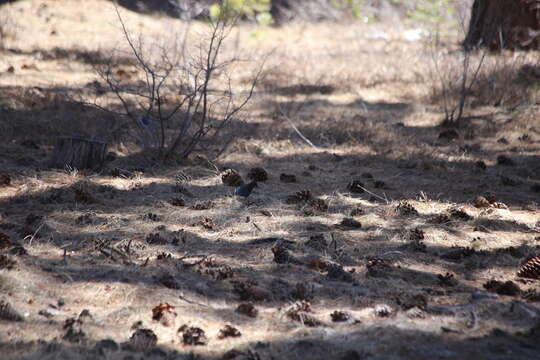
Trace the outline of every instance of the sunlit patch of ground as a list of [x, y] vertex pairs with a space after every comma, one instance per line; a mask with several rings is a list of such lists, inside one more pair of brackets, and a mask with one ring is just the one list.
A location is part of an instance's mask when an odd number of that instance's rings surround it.
[[[434, 81], [429, 74], [429, 55], [424, 42], [404, 40], [401, 30], [421, 25], [405, 23], [390, 30], [385, 24], [299, 24], [259, 31], [245, 24], [234, 30], [225, 46], [225, 55], [238, 54], [255, 61], [235, 69], [233, 78], [239, 89], [246, 89], [262, 55], [268, 54], [264, 77], [237, 130], [240, 135], [225, 154], [213, 162], [219, 169], [234, 168], [245, 178], [251, 167], [262, 166], [270, 175], [246, 200], [233, 197], [233, 187], [224, 186], [217, 168], [195, 156], [186, 165], [173, 168], [149, 166], [127, 141], [111, 145], [118, 157], [101, 173], [47, 169], [47, 160], [57, 135], [76, 132], [105, 137], [113, 126], [109, 117], [66, 100], [68, 95], [94, 96], [88, 88], [97, 77], [91, 65], [115, 49], [126, 49], [113, 6], [108, 1], [20, 1], [9, 6], [17, 25], [16, 38], [8, 40], [0, 58], [0, 130], [8, 141], [1, 143], [0, 172], [10, 175], [11, 184], [0, 185], [0, 231], [27, 251], [26, 256], [8, 247], [2, 250], [16, 265], [0, 270], [1, 301], [8, 303], [25, 319], [21, 322], [2, 320], [0, 345], [6, 358], [93, 358], [122, 359], [139, 350], [135, 357], [280, 359], [445, 358], [531, 359], [538, 354], [538, 332], [527, 332], [538, 323], [539, 282], [515, 277], [522, 261], [539, 253], [540, 229], [539, 200], [540, 166], [538, 111], [535, 104], [513, 109], [484, 106], [473, 109], [474, 124], [452, 141], [440, 137], [443, 112], [428, 100]], [[141, 15], [120, 9], [130, 29], [151, 39], [182, 25], [178, 20]], [[186, 345], [178, 327], [185, 324], [203, 329], [206, 335], [205, 345]], [[157, 337], [157, 346], [139, 349], [130, 339], [138, 328], [151, 329]], [[176, 314], [168, 327], [152, 319], [152, 309], [161, 303], [173, 304]], [[489, 293], [484, 287], [490, 280], [513, 281], [521, 290], [510, 295]], [[238, 329], [242, 336], [220, 339], [218, 333], [227, 323]], [[255, 318], [236, 312], [240, 303], [252, 303], [259, 314]], [[476, 196], [496, 196], [487, 208], [474, 207]], [[290, 201], [290, 196], [308, 189], [312, 199]], [[302, 316], [296, 318], [293, 306], [309, 301]], [[344, 322], [331, 321], [336, 310], [346, 313]], [[449, 51], [458, 48], [457, 35], [447, 42]], [[191, 31], [205, 33], [205, 24], [194, 24]], [[281, 181], [282, 174], [295, 175], [296, 182]], [[242, 352], [236, 357], [223, 357], [232, 348]], [[121, 177], [110, 176], [114, 167], [126, 172]], [[114, 98], [106, 93], [101, 100], [114, 104]], [[359, 224], [342, 224], [345, 218], [354, 218]], [[356, 179], [364, 191], [348, 186]], [[183, 199], [186, 206], [175, 206], [174, 200]], [[118, 69], [133, 70], [128, 61]], [[78, 317], [86, 308], [92, 317]], [[301, 139], [294, 127], [312, 144]]]

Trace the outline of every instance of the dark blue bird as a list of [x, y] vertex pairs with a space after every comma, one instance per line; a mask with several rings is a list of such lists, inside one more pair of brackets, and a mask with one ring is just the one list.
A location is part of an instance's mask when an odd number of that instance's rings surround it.
[[147, 116], [142, 116], [140, 119], [140, 123], [146, 128], [150, 126], [150, 118], [146, 117]]
[[251, 193], [254, 187], [257, 187], [257, 183], [256, 181], [252, 181], [252, 182], [240, 186], [235, 189], [234, 194], [238, 196], [243, 196], [241, 197], [247, 198]]

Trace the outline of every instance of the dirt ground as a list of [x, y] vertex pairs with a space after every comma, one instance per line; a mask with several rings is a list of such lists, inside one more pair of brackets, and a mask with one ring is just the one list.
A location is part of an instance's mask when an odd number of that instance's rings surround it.
[[[0, 217], [0, 359], [16, 359], [540, 359], [540, 281], [516, 276], [523, 262], [540, 252], [540, 125], [535, 95], [538, 87], [517, 81], [519, 74], [535, 65], [539, 54], [488, 55], [490, 67], [516, 73], [516, 79], [486, 78], [486, 88], [505, 88], [501, 102], [486, 93], [474, 93], [467, 126], [452, 134], [439, 125], [445, 116], [437, 99], [428, 41], [409, 37], [423, 24], [403, 23], [295, 24], [261, 30], [245, 24], [233, 30], [224, 49], [254, 60], [234, 70], [233, 83], [244, 88], [258, 67], [257, 59], [269, 53], [263, 78], [249, 107], [230, 128], [238, 137], [221, 157], [192, 156], [186, 164], [172, 167], [148, 164], [129, 141], [108, 138], [114, 156], [100, 172], [54, 169], [47, 166], [57, 136], [75, 133], [106, 138], [117, 123], [110, 115], [69, 100], [75, 94], [91, 99], [98, 78], [92, 66], [126, 45], [111, 1], [27, 0], [0, 7], [12, 25], [0, 57]], [[172, 34], [181, 21], [121, 10], [129, 29], [150, 39]], [[259, 166], [269, 174], [247, 199], [240, 199], [222, 181], [221, 170], [236, 169], [247, 181], [249, 171]], [[459, 36], [451, 29], [441, 41], [442, 53], [452, 55], [459, 46]], [[116, 65], [128, 75], [133, 68], [127, 60]], [[194, 31], [205, 32], [205, 24], [194, 24]]]

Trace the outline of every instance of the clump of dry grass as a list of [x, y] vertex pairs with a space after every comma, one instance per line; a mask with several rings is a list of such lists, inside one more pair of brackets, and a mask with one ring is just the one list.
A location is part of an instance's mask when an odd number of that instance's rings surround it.
[[[533, 55], [520, 53], [493, 53], [481, 52], [466, 54], [460, 50], [452, 53], [438, 53], [439, 59], [433, 60], [438, 62], [431, 76], [432, 81], [428, 99], [429, 103], [439, 105], [447, 114], [445, 120], [452, 120], [451, 112], [460, 106], [460, 101], [464, 102], [464, 111], [470, 111], [483, 106], [513, 108], [523, 105], [533, 104], [538, 101], [539, 91], [536, 85], [540, 75], [537, 62]], [[464, 66], [467, 61], [472, 65]], [[462, 113], [462, 117], [467, 115]]]
[[[367, 51], [357, 60], [365, 66], [343, 70], [344, 87], [321, 73], [336, 74], [351, 58], [342, 47], [347, 39], [335, 24], [326, 26], [338, 38], [326, 36], [319, 25], [268, 30], [276, 34], [285, 33], [283, 47], [295, 50], [265, 89], [284, 87], [285, 91], [266, 95], [252, 107], [252, 131], [243, 138], [244, 147], [237, 146], [214, 162], [195, 159], [180, 170], [160, 167], [137, 170], [137, 156], [118, 157], [112, 170], [101, 174], [67, 173], [19, 166], [7, 156], [4, 160], [12, 183], [0, 188], [0, 228], [28, 250], [29, 256], [10, 254], [17, 261], [16, 270], [1, 270], [0, 287], [12, 305], [27, 316], [23, 323], [6, 323], [6, 343], [15, 344], [20, 354], [6, 353], [12, 359], [79, 355], [57, 342], [65, 332], [61, 323], [87, 308], [99, 322], [84, 329], [89, 344], [80, 344], [80, 350], [100, 351], [96, 343], [103, 339], [120, 349], [107, 354], [113, 359], [136, 356], [125, 344], [140, 325], [157, 336], [146, 356], [192, 351], [193, 356], [219, 358], [254, 344], [252, 357], [294, 359], [301, 352], [311, 359], [342, 357], [344, 348], [366, 349], [374, 357], [401, 351], [406, 358], [429, 357], [435, 345], [466, 359], [479, 351], [491, 351], [489, 346], [469, 341], [449, 342], [440, 326], [460, 332], [451, 336], [502, 341], [503, 337], [492, 339], [489, 334], [495, 328], [514, 331], [530, 328], [530, 317], [515, 313], [508, 322], [508, 300], [522, 306], [519, 298], [488, 298], [475, 304], [477, 328], [466, 328], [462, 316], [445, 316], [431, 310], [460, 308], [487, 280], [512, 281], [522, 256], [535, 253], [533, 226], [539, 221], [538, 212], [520, 209], [522, 202], [535, 199], [528, 186], [503, 187], [493, 182], [500, 172], [519, 171], [525, 155], [512, 167], [499, 167], [489, 142], [482, 142], [482, 152], [471, 146], [464, 155], [461, 139], [445, 142], [435, 136], [437, 114], [414, 104], [420, 100], [412, 96], [404, 100], [403, 82], [391, 82], [391, 78], [410, 79], [416, 68], [403, 60], [403, 54], [416, 52], [419, 45], [386, 43], [387, 52]], [[17, 133], [34, 130], [48, 137], [57, 130], [44, 126], [71, 115], [74, 125], [88, 121], [79, 110], [45, 97], [33, 108], [28, 98], [15, 110]], [[266, 181], [244, 202], [232, 197], [232, 188], [224, 185], [218, 171], [230, 168], [251, 176], [255, 167]], [[483, 192], [489, 186], [509, 208], [475, 208], [467, 202]], [[290, 140], [295, 133], [286, 119], [271, 119], [278, 106], [317, 147], [299, 146]], [[184, 345], [178, 325], [205, 330], [207, 345]], [[152, 308], [169, 303], [177, 314], [175, 323], [152, 321]], [[299, 259], [312, 266], [276, 263], [272, 246], [279, 238], [288, 259]], [[43, 150], [21, 147], [17, 141], [9, 144], [14, 151], [34, 156]], [[351, 320], [328, 325], [336, 310], [351, 314]], [[226, 324], [238, 329], [242, 336], [219, 339]], [[33, 227], [45, 223], [33, 239], [24, 239], [26, 222]], [[402, 74], [389, 68], [364, 65], [393, 62], [402, 66]], [[367, 191], [352, 192], [346, 185], [358, 178]], [[48, 59], [36, 65], [52, 64], [59, 73], [64, 69], [60, 59]], [[503, 134], [536, 155], [535, 145]], [[50, 303], [60, 308], [49, 320], [43, 317]], [[309, 57], [324, 47], [334, 58]], [[485, 161], [482, 172], [471, 169], [472, 159]], [[287, 204], [287, 196], [306, 189], [311, 193], [300, 193], [294, 204]], [[354, 226], [336, 226], [348, 215], [354, 216]], [[20, 76], [20, 83], [31, 88], [34, 77]], [[299, 49], [297, 38], [317, 38]], [[374, 85], [365, 88], [352, 80], [362, 78]], [[310, 301], [302, 306], [287, 306], [294, 299]], [[132, 70], [125, 66], [117, 68], [124, 77]], [[523, 251], [503, 250], [523, 243]], [[329, 85], [338, 89], [330, 92], [316, 87]], [[23, 346], [39, 338], [35, 349]], [[347, 336], [326, 337], [331, 330]], [[525, 292], [535, 284], [520, 284]], [[300, 68], [309, 59], [309, 72]], [[141, 16], [135, 20], [159, 22]], [[365, 44], [366, 48], [375, 41], [362, 39]], [[337, 264], [328, 270], [329, 258]], [[411, 349], [401, 347], [405, 340]], [[68, 2], [60, 7], [76, 6]]]

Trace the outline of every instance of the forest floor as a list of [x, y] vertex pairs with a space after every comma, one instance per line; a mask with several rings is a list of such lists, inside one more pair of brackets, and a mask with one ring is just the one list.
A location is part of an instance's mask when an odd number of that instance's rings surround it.
[[[28, 1], [8, 5], [11, 33], [0, 53], [0, 232], [0, 350], [2, 359], [484, 359], [531, 359], [540, 357], [540, 281], [516, 276], [523, 262], [540, 252], [540, 122], [535, 87], [521, 78], [538, 76], [537, 53], [488, 54], [478, 87], [471, 91], [466, 125], [454, 132], [440, 125], [444, 115], [433, 61], [440, 53], [455, 60], [460, 36], [451, 30], [433, 51], [419, 35], [422, 24], [299, 24], [261, 30], [245, 24], [235, 29], [225, 44], [225, 54], [235, 53], [254, 60], [233, 70], [233, 85], [244, 89], [261, 63], [256, 60], [267, 54], [264, 75], [246, 112], [230, 128], [238, 137], [221, 157], [193, 156], [183, 166], [150, 166], [125, 136], [112, 137], [118, 119], [70, 100], [74, 97], [112, 99], [92, 67], [126, 44], [110, 1]], [[47, 164], [57, 136], [75, 133], [107, 138], [114, 156], [99, 173], [48, 168]], [[129, 29], [150, 39], [182, 27], [181, 21], [120, 10]], [[220, 171], [235, 168], [246, 180], [254, 167], [264, 168], [268, 175], [247, 199], [238, 199], [222, 181]], [[117, 60], [116, 74], [134, 81], [141, 76], [128, 60]], [[445, 59], [439, 73], [459, 74], [459, 66]], [[194, 31], [205, 32], [205, 24], [194, 24]], [[294, 127], [313, 144], [304, 141]]]

